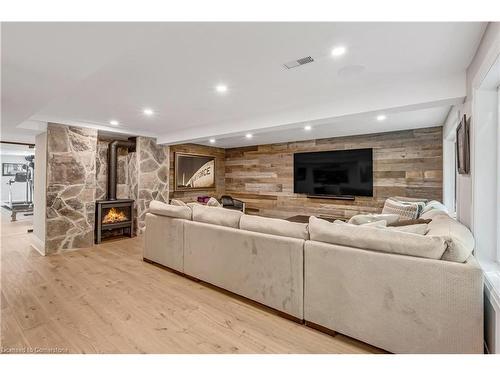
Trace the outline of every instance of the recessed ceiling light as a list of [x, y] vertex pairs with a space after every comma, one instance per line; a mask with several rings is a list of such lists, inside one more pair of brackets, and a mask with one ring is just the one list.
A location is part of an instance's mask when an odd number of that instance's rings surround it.
[[227, 85], [223, 84], [218, 84], [215, 88], [215, 90], [219, 93], [225, 93], [229, 90], [228, 89]]
[[331, 52], [331, 55], [335, 57], [337, 57], [345, 54], [346, 52], [346, 48], [343, 46], [338, 46], [334, 48], [333, 48]]
[[108, 123], [113, 126], [118, 126], [119, 124], [120, 123], [116, 120], [112, 120]]
[[212, 138], [208, 140], [210, 141], [209, 142], [212, 144], [213, 144], [217, 141], [213, 138]]
[[250, 133], [248, 133], [244, 136], [248, 139], [250, 139], [254, 136]]
[[304, 128], [305, 131], [309, 131], [313, 128], [312, 127], [311, 125], [308, 125], [304, 126]]
[[150, 108], [147, 108], [143, 109], [143, 114], [147, 116], [151, 116], [154, 115], [154, 111]]
[[387, 116], [383, 114], [379, 115], [376, 117], [377, 121], [382, 121], [386, 120]]

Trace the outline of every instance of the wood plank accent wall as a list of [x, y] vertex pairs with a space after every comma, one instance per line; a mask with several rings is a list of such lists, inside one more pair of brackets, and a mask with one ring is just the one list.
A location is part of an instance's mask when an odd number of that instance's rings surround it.
[[[347, 218], [359, 213], [380, 212], [386, 198], [395, 195], [427, 198], [442, 201], [442, 126], [412, 130], [284, 143], [263, 145], [240, 148], [226, 149], [225, 170], [225, 190], [227, 194], [245, 201], [247, 205], [247, 213], [271, 217], [285, 218], [296, 215], [324, 215]], [[304, 152], [352, 149], [373, 147], [374, 197], [358, 197], [353, 201], [347, 201], [328, 199], [309, 199], [305, 195], [293, 194], [293, 152]]]
[[[183, 144], [179, 145], [170, 146], [170, 177], [169, 181], [170, 199], [179, 199], [186, 202], [196, 201], [197, 197], [205, 195], [218, 198], [225, 193], [225, 149], [221, 148], [200, 145], [192, 144]], [[190, 154], [193, 154], [215, 156], [216, 172], [216, 190], [179, 191], [175, 191], [174, 179], [175, 169], [175, 152]]]

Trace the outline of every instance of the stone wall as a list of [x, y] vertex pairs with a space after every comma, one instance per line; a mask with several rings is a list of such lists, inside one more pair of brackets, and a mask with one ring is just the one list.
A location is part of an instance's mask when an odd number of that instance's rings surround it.
[[[108, 171], [107, 167], [108, 163], [108, 148], [110, 141], [99, 139], [97, 143], [96, 174], [96, 200], [102, 200], [107, 199], [107, 189]], [[118, 147], [117, 168], [117, 199], [128, 199], [130, 195], [128, 181], [129, 171], [128, 164], [129, 160], [128, 151], [126, 148]]]
[[[137, 152], [136, 152], [127, 154], [127, 160], [128, 182], [128, 193], [129, 199], [134, 199], [133, 214], [134, 218], [133, 227], [134, 234], [137, 234], [137, 227], [138, 229], [137, 220], [137, 208], [138, 186], [138, 161]], [[135, 150], [137, 151], [137, 145]]]
[[[52, 253], [69, 249], [81, 248], [93, 246], [95, 225], [95, 200], [107, 199], [107, 156], [109, 140], [99, 139], [96, 130], [49, 123], [47, 133], [47, 197], [46, 220], [46, 253]], [[157, 146], [154, 138], [137, 137], [136, 152], [130, 153], [125, 149], [118, 148], [117, 199], [135, 199], [134, 215], [136, 221], [134, 225], [135, 231], [141, 233], [145, 227], [144, 218], [152, 199], [168, 202], [169, 188], [169, 146]]]
[[137, 137], [136, 152], [136, 160], [129, 159], [129, 175], [136, 177], [130, 179], [131, 198], [136, 199], [137, 219], [137, 230], [141, 234], [145, 226], [145, 215], [150, 203], [152, 199], [167, 202], [168, 202], [169, 188], [169, 147], [157, 145], [155, 139], [144, 137]]
[[94, 239], [96, 172], [97, 130], [73, 127], [57, 124], [49, 123], [47, 130], [47, 164], [46, 237], [46, 253], [52, 253], [67, 249], [89, 247], [93, 245]]

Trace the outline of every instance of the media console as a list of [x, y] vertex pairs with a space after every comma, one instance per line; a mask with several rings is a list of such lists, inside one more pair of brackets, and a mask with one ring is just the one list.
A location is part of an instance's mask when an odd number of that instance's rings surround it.
[[307, 195], [307, 198], [316, 199], [326, 199], [345, 200], [355, 200], [355, 196], [345, 195], [340, 196], [330, 195]]

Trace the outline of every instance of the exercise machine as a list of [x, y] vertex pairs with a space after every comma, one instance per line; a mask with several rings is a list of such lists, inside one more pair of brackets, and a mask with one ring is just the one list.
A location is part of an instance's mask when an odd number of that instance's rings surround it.
[[[17, 213], [23, 212], [25, 216], [33, 215], [33, 200], [34, 178], [34, 155], [25, 156], [26, 163], [22, 167], [23, 171], [16, 173], [13, 179], [10, 179], [7, 183], [9, 186], [9, 201], [4, 204], [3, 207], [11, 211], [11, 221], [17, 221]], [[22, 184], [26, 184], [25, 189], [25, 197], [24, 201], [13, 201], [12, 186], [15, 184]]]

